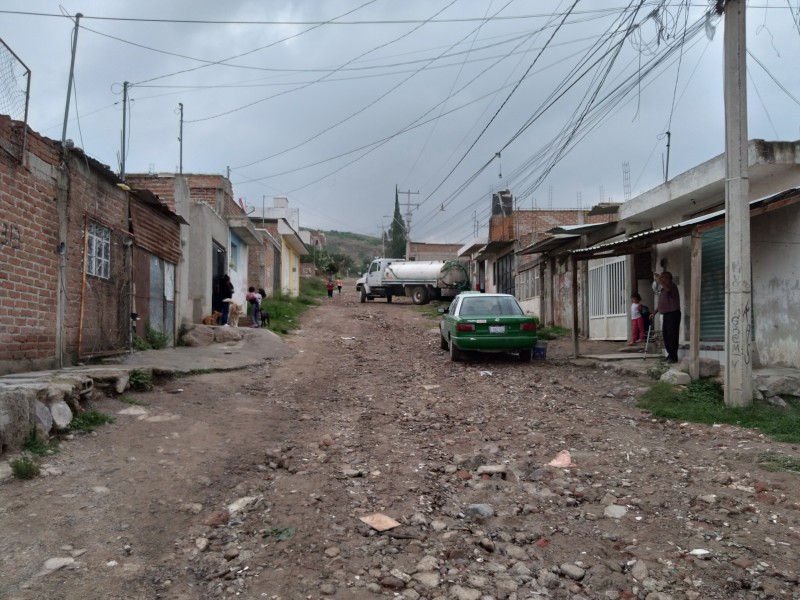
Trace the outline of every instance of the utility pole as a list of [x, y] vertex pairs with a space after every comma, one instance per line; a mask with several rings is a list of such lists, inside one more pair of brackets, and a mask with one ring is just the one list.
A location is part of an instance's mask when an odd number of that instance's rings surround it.
[[746, 49], [746, 0], [728, 0], [725, 4], [724, 55], [724, 74], [726, 169], [725, 193], [726, 215], [725, 247], [726, 261], [725, 298], [725, 323], [726, 365], [724, 381], [724, 403], [730, 407], [743, 407], [752, 405], [751, 325], [752, 321], [749, 190], [748, 167]]
[[179, 137], [178, 139], [180, 143], [179, 158], [179, 174], [183, 175], [183, 121], [184, 123], [183, 103], [179, 103], [180, 118]]
[[666, 158], [664, 176], [664, 182], [666, 183], [669, 179], [669, 164], [670, 158], [671, 136], [671, 132], [667, 130], [666, 135], [667, 139], [666, 148]]
[[78, 34], [79, 30], [79, 20], [83, 17], [82, 13], [76, 13], [75, 24], [73, 35], [71, 53], [71, 60], [68, 81], [68, 86], [65, 110], [64, 122], [63, 123], [61, 143], [62, 147], [62, 151], [65, 151], [66, 134], [71, 96], [74, 78], [74, 67], [76, 55]]
[[406, 216], [405, 220], [406, 230], [405, 232], [406, 236], [406, 246], [405, 259], [409, 261], [410, 255], [410, 246], [411, 240], [410, 236], [411, 232], [411, 214], [412, 206], [416, 208], [420, 207], [418, 203], [412, 204], [410, 200], [410, 195], [419, 195], [420, 191], [413, 191], [408, 190], [403, 192], [398, 191], [399, 194], [407, 194], [407, 201], [401, 204], [406, 206]]
[[126, 151], [126, 126], [127, 114], [128, 94], [129, 82], [125, 81], [123, 84], [123, 102], [122, 121], [123, 119], [122, 128], [121, 153], [120, 170], [120, 179], [125, 182]]

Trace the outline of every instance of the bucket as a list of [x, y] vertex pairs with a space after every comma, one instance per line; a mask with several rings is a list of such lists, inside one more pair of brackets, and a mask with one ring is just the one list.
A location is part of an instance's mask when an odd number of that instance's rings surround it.
[[534, 360], [546, 360], [547, 348], [547, 344], [538, 342], [533, 348], [533, 353], [532, 355]]

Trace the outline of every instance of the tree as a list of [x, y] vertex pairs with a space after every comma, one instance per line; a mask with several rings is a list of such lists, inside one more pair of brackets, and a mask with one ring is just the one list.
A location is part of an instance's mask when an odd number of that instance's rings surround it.
[[406, 253], [406, 227], [401, 215], [399, 201], [398, 191], [396, 186], [394, 213], [389, 235], [390, 241], [389, 251], [389, 256], [393, 258], [398, 258], [405, 257]]

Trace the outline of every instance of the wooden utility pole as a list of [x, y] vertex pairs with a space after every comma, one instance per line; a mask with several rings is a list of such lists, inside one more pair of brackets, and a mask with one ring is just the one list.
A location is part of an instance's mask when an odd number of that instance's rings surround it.
[[417, 195], [421, 192], [404, 191], [402, 192], [398, 190], [398, 194], [407, 194], [407, 201], [404, 203], [399, 203], [406, 207], [405, 224], [406, 249], [405, 256], [406, 261], [410, 259], [411, 227], [411, 214], [412, 207], [418, 208], [420, 204], [412, 204], [410, 200], [410, 195]]
[[746, 0], [727, 0], [725, 7], [724, 52], [724, 74], [726, 169], [725, 193], [726, 219], [725, 339], [726, 345], [726, 364], [724, 382], [725, 405], [732, 407], [744, 407], [752, 404], [751, 324], [752, 318], [749, 189], [748, 168], [746, 50]]

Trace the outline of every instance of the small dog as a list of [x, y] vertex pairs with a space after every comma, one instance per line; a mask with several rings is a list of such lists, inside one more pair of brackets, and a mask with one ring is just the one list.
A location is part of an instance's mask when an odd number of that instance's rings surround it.
[[208, 325], [211, 326], [219, 324], [219, 318], [221, 317], [222, 313], [218, 311], [214, 311], [211, 315], [204, 317], [202, 321], [204, 325]]
[[266, 309], [261, 307], [260, 311], [261, 323], [261, 327], [263, 328], [266, 326], [268, 329], [270, 326], [270, 318], [268, 313]]
[[228, 324], [232, 327], [238, 327], [239, 319], [242, 314], [242, 306], [236, 303], [231, 299], [226, 299], [222, 301], [230, 304], [229, 313]]

